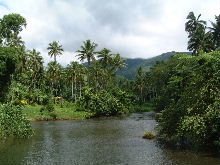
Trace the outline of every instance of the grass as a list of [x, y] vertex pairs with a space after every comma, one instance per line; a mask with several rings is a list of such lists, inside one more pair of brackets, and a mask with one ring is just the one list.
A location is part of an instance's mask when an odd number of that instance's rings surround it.
[[135, 105], [134, 107], [134, 111], [137, 112], [144, 112], [155, 111], [155, 108], [152, 102], [147, 102], [141, 105]]
[[76, 111], [75, 105], [73, 104], [70, 106], [61, 108], [59, 105], [55, 105], [55, 109], [54, 112], [40, 112], [40, 109], [43, 107], [40, 105], [27, 105], [23, 107], [23, 112], [27, 117], [29, 120], [34, 121], [54, 120], [73, 120], [84, 119], [88, 117], [89, 115], [90, 114], [84, 111]]

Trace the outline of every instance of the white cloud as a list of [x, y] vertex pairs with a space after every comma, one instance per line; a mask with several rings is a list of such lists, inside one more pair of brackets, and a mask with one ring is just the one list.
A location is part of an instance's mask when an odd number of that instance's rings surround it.
[[60, 41], [65, 50], [64, 55], [58, 58], [59, 62], [64, 65], [77, 58], [73, 57], [74, 53], [80, 46], [83, 40], [90, 39], [99, 44], [99, 48], [106, 47], [115, 52], [121, 53], [123, 57], [139, 57], [146, 58], [158, 55], [168, 51], [186, 51], [187, 43], [187, 35], [184, 30], [184, 25], [186, 21], [186, 16], [190, 11], [194, 11], [196, 15], [201, 13], [204, 20], [214, 20], [214, 16], [219, 14], [220, 1], [218, 0], [169, 0], [139, 0], [135, 1], [131, 0], [110, 0], [106, 1], [94, 0], [21, 0], [0, 0], [0, 17], [9, 13], [19, 13], [27, 19], [28, 26], [21, 34], [29, 49], [35, 48], [40, 51], [46, 63], [50, 60], [46, 49], [49, 43], [55, 40]]

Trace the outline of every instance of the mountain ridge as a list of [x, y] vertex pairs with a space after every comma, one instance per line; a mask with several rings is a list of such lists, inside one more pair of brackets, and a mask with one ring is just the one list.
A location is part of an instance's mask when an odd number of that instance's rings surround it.
[[131, 80], [132, 79], [134, 79], [136, 75], [136, 72], [137, 68], [141, 66], [142, 67], [144, 71], [149, 71], [151, 67], [153, 67], [156, 63], [158, 61], [166, 61], [170, 59], [173, 56], [178, 53], [191, 54], [191, 52], [180, 52], [170, 51], [172, 52], [163, 53], [160, 55], [154, 57], [148, 58], [123, 58], [127, 60], [125, 62], [127, 65], [127, 67], [123, 68], [119, 71], [118, 70], [117, 74]]

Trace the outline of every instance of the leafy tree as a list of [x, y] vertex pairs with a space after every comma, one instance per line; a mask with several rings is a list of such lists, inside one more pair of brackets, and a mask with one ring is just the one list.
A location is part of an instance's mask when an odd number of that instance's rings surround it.
[[11, 75], [15, 72], [16, 66], [16, 64], [18, 60], [18, 55], [16, 49], [12, 48], [4, 47], [0, 47], [0, 96], [1, 100], [4, 99], [5, 95], [5, 94], [7, 91], [8, 87], [10, 84], [11, 79]]
[[173, 141], [175, 141], [181, 144], [197, 147], [210, 147], [219, 148], [220, 143], [219, 134], [220, 130], [219, 115], [220, 117], [219, 104], [220, 97], [219, 94], [219, 85], [220, 81], [219, 74], [219, 52], [214, 52], [207, 54], [200, 54], [199, 56], [181, 55], [176, 56], [172, 61], [168, 61], [171, 63], [164, 68], [165, 72], [168, 76], [166, 84], [167, 84], [161, 91], [159, 97], [161, 102], [167, 105], [163, 107], [159, 122], [160, 134]]
[[4, 15], [2, 19], [0, 19], [0, 38], [3, 44], [14, 46], [18, 45], [23, 44], [20, 37], [18, 36], [19, 34], [27, 24], [26, 23], [26, 19], [19, 14], [7, 14], [9, 15]]
[[46, 49], [49, 50], [48, 54], [50, 57], [54, 57], [54, 62], [56, 62], [56, 58], [58, 55], [62, 55], [63, 50], [64, 51], [61, 44], [60, 46], [58, 42], [59, 41], [54, 41], [51, 43], [49, 43], [49, 47]]

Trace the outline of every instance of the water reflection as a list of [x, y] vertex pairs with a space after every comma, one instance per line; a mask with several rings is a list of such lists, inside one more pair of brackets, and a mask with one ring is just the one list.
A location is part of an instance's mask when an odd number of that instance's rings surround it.
[[220, 159], [207, 156], [198, 155], [188, 152], [183, 152], [170, 150], [159, 147], [155, 141], [145, 140], [141, 138], [146, 130], [153, 130], [155, 125], [156, 124], [152, 113], [145, 113], [143, 114], [133, 114], [129, 117], [125, 117], [120, 119], [116, 118], [75, 121], [36, 122], [32, 124], [36, 131], [36, 135], [32, 138], [28, 140], [16, 141], [2, 145], [5, 147], [1, 149], [0, 160], [0, 165], [7, 165], [11, 164], [18, 165], [22, 164], [31, 165], [37, 165], [41, 164], [46, 165], [56, 165], [60, 164], [67, 165], [142, 165], [220, 165]]

